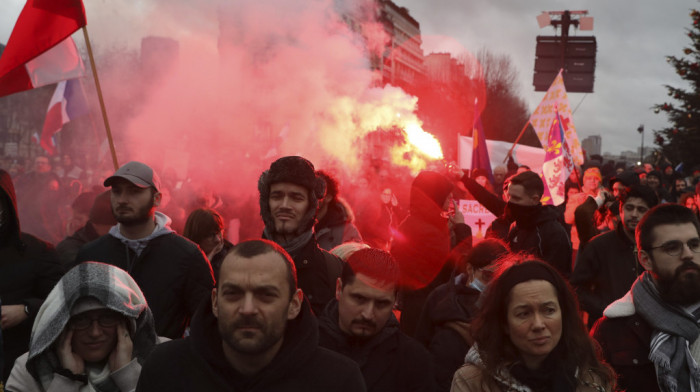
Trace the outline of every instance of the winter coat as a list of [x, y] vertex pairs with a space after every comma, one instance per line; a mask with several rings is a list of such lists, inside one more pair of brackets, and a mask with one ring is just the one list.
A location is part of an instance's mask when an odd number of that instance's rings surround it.
[[650, 346], [653, 333], [652, 327], [639, 315], [635, 311], [631, 292], [628, 292], [625, 296], [614, 302], [605, 309], [603, 317], [598, 320], [591, 331], [591, 336], [600, 344], [605, 361], [611, 365], [618, 377], [617, 382], [618, 391], [660, 391], [656, 377], [656, 370], [654, 364], [649, 360]]
[[[35, 322], [29, 351], [20, 357], [16, 362], [7, 384], [7, 390], [16, 392], [119, 391], [125, 392], [134, 390], [141, 368], [141, 364], [151, 351], [157, 342], [152, 316], [142, 292], [132, 278], [123, 270], [101, 263], [84, 263], [67, 272], [50, 293], [40, 309]], [[97, 364], [86, 364], [87, 384], [55, 373], [62, 368], [56, 350], [57, 342], [65, 330], [69, 328], [71, 312], [79, 301], [89, 297], [96, 300], [104, 307], [118, 313], [128, 320], [129, 334], [133, 349], [131, 362], [112, 372], [107, 361]]]
[[191, 318], [200, 303], [210, 296], [214, 283], [213, 273], [209, 262], [197, 245], [174, 232], [151, 238], [139, 256], [130, 248], [111, 233], [103, 236], [81, 248], [76, 259], [76, 263], [87, 261], [99, 261], [116, 266], [128, 272], [140, 286], [147, 300], [155, 320], [157, 335], [175, 339], [182, 337]]
[[509, 245], [512, 252], [527, 252], [533, 254], [557, 269], [567, 280], [571, 273], [572, 247], [565, 229], [559, 220], [559, 214], [556, 208], [552, 206], [541, 206], [535, 218], [524, 222], [514, 222], [511, 226], [507, 239]]
[[471, 346], [462, 334], [447, 324], [451, 322], [471, 323], [478, 311], [477, 302], [481, 294], [477, 289], [460, 284], [456, 284], [452, 281], [437, 287], [427, 298], [416, 330], [416, 339], [428, 349], [435, 365], [435, 373], [438, 392], [449, 391], [454, 373], [464, 364], [464, 359]]
[[57, 244], [56, 249], [63, 264], [67, 270], [74, 264], [77, 254], [82, 246], [100, 237], [100, 235], [95, 231], [94, 227], [89, 220], [84, 226], [71, 235], [65, 238], [64, 240]]
[[211, 299], [204, 302], [193, 318], [189, 337], [161, 344], [153, 352], [144, 364], [136, 391], [152, 392], [163, 391], [173, 392], [178, 391], [233, 391], [240, 392], [247, 391], [324, 392], [328, 391], [347, 392], [363, 392], [365, 388], [360, 371], [354, 362], [318, 345], [318, 324], [310, 309], [307, 301], [303, 301], [301, 313], [294, 319], [287, 322], [282, 346], [272, 361], [257, 374], [247, 377], [241, 375], [232, 368], [224, 354], [216, 318], [211, 311]]
[[5, 227], [0, 227], [0, 297], [3, 306], [8, 305], [20, 305], [27, 306], [29, 313], [27, 318], [16, 326], [2, 330], [3, 381], [7, 379], [16, 358], [29, 349], [30, 336], [33, 323], [38, 311], [46, 297], [65, 271], [59, 260], [58, 255], [51, 244], [45, 242], [29, 234], [21, 232], [18, 214], [16, 196], [10, 174], [0, 169], [0, 195], [4, 200], [7, 211], [3, 211], [7, 223]]
[[[433, 289], [447, 280], [451, 274], [453, 266], [447, 264], [451, 240], [447, 219], [441, 215], [443, 205], [452, 189], [452, 185], [444, 176], [431, 172], [421, 172], [411, 185], [410, 214], [400, 225], [390, 252], [399, 264], [401, 272], [400, 284], [403, 288], [400, 294], [401, 312], [401, 330], [410, 336], [414, 336], [417, 323], [426, 298]], [[453, 228], [458, 234], [455, 242], [460, 242], [472, 234], [466, 224], [458, 224]]]
[[328, 207], [326, 214], [315, 226], [315, 237], [321, 249], [328, 251], [341, 244], [348, 242], [362, 242], [362, 237], [353, 222], [353, 217], [352, 212], [349, 206], [341, 200], [331, 201]]
[[368, 392], [387, 392], [434, 391], [433, 363], [427, 351], [418, 342], [402, 333], [399, 329], [398, 322], [393, 314], [382, 330], [376, 335], [366, 340], [354, 339], [341, 331], [338, 322], [338, 300], [333, 300], [328, 305], [319, 319], [320, 340], [319, 345], [341, 354], [353, 360], [360, 366]]
[[579, 255], [578, 259], [570, 280], [576, 291], [582, 309], [589, 313], [589, 325], [602, 316], [603, 311], [609, 304], [625, 295], [637, 278], [645, 270], [637, 261], [635, 250], [635, 244], [625, 233], [624, 225], [620, 221], [616, 230], [598, 235], [591, 240]]

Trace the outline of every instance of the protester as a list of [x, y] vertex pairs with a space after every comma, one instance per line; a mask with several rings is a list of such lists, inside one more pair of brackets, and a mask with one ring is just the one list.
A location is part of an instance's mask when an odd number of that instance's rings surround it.
[[296, 270], [290, 257], [278, 244], [265, 240], [252, 240], [239, 243], [225, 258], [220, 271], [220, 278], [209, 299], [204, 302], [193, 318], [189, 337], [160, 345], [146, 361], [136, 390], [149, 392], [168, 391], [331, 391], [363, 392], [365, 388], [360, 371], [353, 361], [318, 346], [318, 324], [301, 290], [297, 287]]
[[77, 255], [81, 247], [90, 242], [108, 233], [111, 227], [118, 223], [117, 222], [112, 211], [109, 191], [105, 191], [94, 198], [94, 201], [89, 211], [88, 221], [74, 233], [67, 237], [55, 247], [60, 257], [62, 263], [67, 270], [74, 264]]
[[196, 243], [207, 256], [210, 261], [216, 279], [218, 280], [218, 275], [221, 264], [226, 255], [234, 245], [224, 237], [224, 230], [225, 228], [223, 219], [217, 211], [207, 208], [198, 208], [191, 212], [185, 223], [183, 236]]
[[566, 224], [571, 225], [570, 237], [572, 246], [572, 266], [575, 262], [579, 249], [580, 241], [577, 228], [575, 224], [575, 213], [578, 207], [584, 203], [589, 197], [594, 199], [598, 197], [602, 189], [602, 176], [598, 167], [592, 167], [585, 170], [583, 178], [583, 185], [581, 189], [581, 193], [575, 194], [567, 198], [564, 216]]
[[358, 250], [350, 255], [343, 267], [343, 272], [337, 283], [336, 290], [336, 299], [330, 302], [319, 318], [320, 334], [320, 345], [352, 359], [359, 365], [368, 391], [434, 391], [433, 364], [427, 351], [416, 341], [400, 331], [398, 321], [392, 312], [396, 297], [399, 272], [397, 263], [389, 253], [382, 250], [369, 248]]
[[472, 326], [475, 343], [467, 355], [465, 365], [455, 373], [451, 391], [608, 391], [613, 389], [615, 382], [614, 372], [597, 355], [594, 342], [589, 336], [579, 315], [576, 299], [571, 289], [559, 273], [547, 263], [521, 255], [515, 255], [503, 263], [486, 290], [481, 311]]
[[11, 177], [8, 173], [0, 169], [0, 304], [0, 326], [2, 330], [2, 380], [7, 380], [14, 362], [17, 357], [28, 350], [32, 325], [42, 303], [53, 287], [65, 271], [59, 261], [58, 255], [50, 244], [20, 230], [20, 221], [17, 209], [17, 199]]
[[544, 183], [538, 174], [530, 171], [525, 171], [511, 178], [507, 193], [509, 198], [506, 207], [506, 215], [511, 217], [516, 222], [511, 227], [506, 241], [513, 252], [526, 252], [534, 254], [554, 267], [567, 279], [571, 271], [572, 250], [570, 241], [565, 229], [558, 219], [558, 213], [555, 207], [541, 205], [541, 198], [544, 192]]
[[34, 163], [34, 169], [16, 178], [16, 187], [18, 198], [18, 211], [25, 231], [45, 241], [54, 244], [63, 239], [62, 224], [58, 210], [61, 205], [60, 182], [58, 176], [53, 172], [48, 156], [36, 156]]
[[636, 227], [646, 212], [658, 204], [658, 200], [654, 192], [646, 186], [635, 185], [621, 195], [621, 218], [615, 230], [595, 236], [588, 244], [581, 254], [572, 274], [570, 282], [575, 287], [582, 309], [588, 313], [588, 326], [592, 327], [594, 322], [601, 317], [604, 309], [611, 303], [625, 294], [643, 270], [637, 261], [634, 234]]
[[82, 247], [76, 258], [76, 263], [84, 261], [100, 261], [122, 268], [130, 274], [139, 285], [150, 305], [155, 321], [156, 331], [159, 335], [174, 339], [182, 337], [191, 318], [198, 306], [208, 295], [214, 284], [214, 279], [210, 264], [197, 245], [169, 229], [169, 217], [155, 210], [160, 200], [160, 181], [153, 169], [140, 162], [132, 161], [124, 165], [104, 181], [104, 186], [111, 187], [110, 196], [113, 215], [118, 223], [110, 229], [109, 233]]
[[[411, 186], [410, 205], [410, 214], [402, 223], [392, 247], [391, 252], [399, 264], [401, 273], [400, 284], [401, 330], [409, 336], [413, 336], [425, 299], [434, 288], [448, 280], [454, 266], [447, 263], [451, 239], [448, 221], [453, 221], [458, 243], [471, 237], [471, 230], [464, 222], [464, 218], [452, 199], [452, 183], [440, 173], [423, 170], [414, 180]], [[451, 205], [454, 209], [454, 214], [445, 218]]]
[[700, 304], [700, 224], [696, 215], [685, 207], [674, 204], [662, 204], [651, 209], [641, 220], [636, 229], [636, 239], [639, 261], [646, 271], [636, 280], [627, 294], [606, 308], [601, 319], [594, 326], [592, 334], [601, 344], [603, 353], [617, 372], [620, 390], [637, 391], [685, 391], [700, 390], [700, 369], [697, 364], [700, 359], [700, 332], [698, 311]]
[[29, 351], [16, 360], [5, 390], [18, 392], [63, 391], [133, 391], [136, 386], [142, 364], [157, 342], [152, 315], [141, 291], [136, 283], [125, 271], [106, 264], [90, 262], [78, 265], [65, 274], [51, 292], [40, 309], [33, 327]]
[[319, 205], [318, 211], [316, 217], [318, 221], [314, 228], [314, 233], [319, 246], [324, 250], [328, 251], [341, 244], [347, 242], [361, 242], [362, 238], [357, 228], [353, 223], [354, 219], [353, 211], [349, 205], [339, 194], [339, 184], [337, 179], [333, 175], [326, 171], [318, 170], [316, 174], [323, 179], [326, 185], [326, 193]]
[[288, 156], [279, 159], [272, 163], [269, 169], [262, 173], [258, 181], [260, 213], [265, 226], [262, 238], [272, 240], [284, 248], [293, 259], [299, 276], [299, 286], [309, 300], [315, 314], [320, 314], [328, 302], [333, 298], [335, 281], [340, 276], [342, 265], [340, 260], [326, 251], [319, 248], [313, 232], [319, 201], [325, 195], [325, 182], [316, 174], [313, 164], [304, 158], [297, 156]]
[[482, 293], [491, 279], [493, 265], [496, 260], [508, 254], [508, 247], [500, 240], [492, 238], [482, 241], [462, 255], [462, 260], [458, 265], [462, 272], [431, 292], [424, 305], [416, 331], [416, 339], [428, 349], [435, 364], [435, 373], [438, 392], [449, 391], [454, 373], [464, 362], [464, 358], [474, 341], [470, 331], [472, 319], [478, 314], [478, 302]]

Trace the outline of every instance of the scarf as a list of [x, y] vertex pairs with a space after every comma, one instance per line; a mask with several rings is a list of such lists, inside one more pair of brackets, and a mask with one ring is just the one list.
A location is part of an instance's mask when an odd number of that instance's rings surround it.
[[633, 302], [637, 313], [653, 327], [654, 333], [651, 341], [649, 358], [655, 366], [658, 383], [661, 390], [670, 392], [683, 391], [700, 391], [700, 368], [690, 353], [689, 347], [700, 335], [700, 328], [698, 324], [699, 314], [693, 314], [680, 307], [668, 303], [662, 300], [649, 272], [644, 272], [635, 282], [632, 287]]
[[[108, 308], [121, 314], [131, 321], [129, 327], [133, 344], [133, 357], [142, 362], [155, 346], [156, 336], [153, 317], [143, 294], [137, 284], [125, 271], [110, 265], [94, 262], [85, 262], [76, 266], [66, 273], [52, 290], [39, 310], [32, 329], [28, 359], [26, 367], [29, 372], [46, 391], [54, 376], [54, 371], [62, 367], [52, 346], [68, 324], [71, 310], [78, 300], [87, 297], [92, 297]], [[103, 372], [89, 372], [89, 381], [94, 390], [118, 390], [111, 378], [98, 376]]]
[[[310, 241], [314, 234], [312, 229], [306, 231], [300, 235], [287, 242], [283, 244], [278, 244], [286, 251], [291, 255], [301, 249]], [[263, 238], [272, 240], [273, 238], [267, 227], [264, 228]]]

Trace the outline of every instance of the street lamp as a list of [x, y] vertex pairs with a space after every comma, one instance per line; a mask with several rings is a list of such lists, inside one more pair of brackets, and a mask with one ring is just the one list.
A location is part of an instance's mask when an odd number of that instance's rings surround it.
[[644, 126], [642, 123], [637, 129], [637, 130], [641, 135], [641, 144], [640, 157], [640, 161], [643, 165], [644, 149]]

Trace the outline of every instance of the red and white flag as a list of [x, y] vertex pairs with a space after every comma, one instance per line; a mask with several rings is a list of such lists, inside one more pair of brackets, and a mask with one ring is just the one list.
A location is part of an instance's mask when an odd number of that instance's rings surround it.
[[81, 0], [28, 0], [19, 17], [0, 59], [0, 97], [64, 80], [81, 76], [84, 70], [84, 66], [70, 35], [80, 28], [86, 25], [85, 11]]
[[40, 138], [40, 144], [45, 151], [52, 156], [55, 152], [55, 148], [54, 135], [61, 130], [66, 123], [78, 117], [87, 113], [88, 109], [87, 102], [79, 79], [73, 79], [59, 82], [49, 104], [45, 121]]

